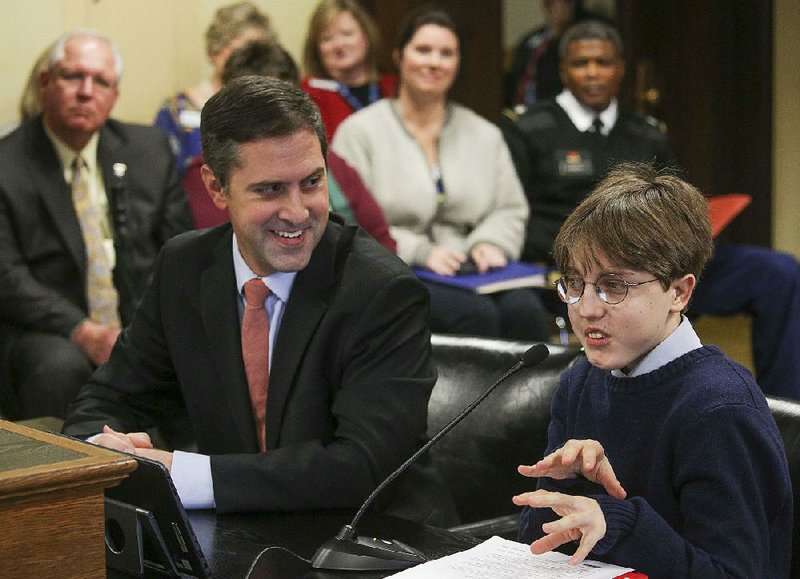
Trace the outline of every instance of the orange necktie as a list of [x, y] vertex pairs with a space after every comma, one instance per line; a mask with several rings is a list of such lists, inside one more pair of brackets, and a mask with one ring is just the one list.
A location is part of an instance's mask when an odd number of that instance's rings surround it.
[[255, 423], [259, 441], [259, 445], [262, 452], [266, 450], [266, 426], [265, 419], [269, 374], [269, 322], [265, 304], [266, 299], [270, 291], [260, 278], [254, 278], [245, 283], [244, 288], [246, 302], [242, 322], [242, 343], [243, 357]]

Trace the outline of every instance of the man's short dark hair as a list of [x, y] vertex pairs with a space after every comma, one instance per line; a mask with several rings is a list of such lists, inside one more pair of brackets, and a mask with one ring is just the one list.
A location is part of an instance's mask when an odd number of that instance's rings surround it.
[[204, 160], [210, 167], [224, 189], [233, 170], [240, 166], [238, 145], [261, 139], [287, 136], [303, 130], [311, 131], [318, 136], [323, 157], [327, 154], [327, 142], [324, 128], [319, 111], [311, 99], [294, 83], [264, 76], [244, 76], [230, 82], [208, 100], [201, 112], [201, 131]]
[[559, 56], [562, 62], [565, 60], [568, 51], [569, 45], [575, 42], [585, 40], [598, 40], [611, 42], [615, 49], [616, 54], [619, 59], [623, 58], [624, 50], [624, 46], [621, 38], [617, 30], [611, 25], [600, 20], [583, 20], [569, 27], [564, 33], [559, 43]]

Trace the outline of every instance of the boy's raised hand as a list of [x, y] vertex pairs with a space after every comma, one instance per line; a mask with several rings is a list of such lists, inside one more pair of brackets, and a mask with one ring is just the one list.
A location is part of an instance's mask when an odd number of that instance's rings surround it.
[[626, 498], [626, 492], [617, 478], [601, 444], [594, 440], [573, 440], [568, 441], [560, 448], [542, 459], [533, 465], [519, 465], [518, 470], [522, 475], [534, 478], [546, 477], [560, 480], [572, 478], [576, 478], [579, 474], [587, 479], [602, 485], [608, 494], [615, 498], [622, 499]]

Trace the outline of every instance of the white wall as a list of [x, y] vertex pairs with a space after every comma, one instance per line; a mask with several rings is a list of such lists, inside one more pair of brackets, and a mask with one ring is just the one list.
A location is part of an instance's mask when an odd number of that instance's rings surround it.
[[[101, 30], [118, 44], [126, 63], [120, 98], [113, 115], [122, 120], [146, 123], [152, 122], [156, 110], [166, 96], [196, 83], [206, 77], [210, 70], [204, 50], [204, 32], [215, 10], [231, 0], [0, 0], [0, 22], [3, 26], [0, 44], [0, 127], [16, 122], [19, 95], [34, 61], [45, 47], [62, 32], [75, 28], [87, 27]], [[252, 0], [269, 16], [282, 42], [293, 56], [299, 60], [307, 22], [316, 0]]]

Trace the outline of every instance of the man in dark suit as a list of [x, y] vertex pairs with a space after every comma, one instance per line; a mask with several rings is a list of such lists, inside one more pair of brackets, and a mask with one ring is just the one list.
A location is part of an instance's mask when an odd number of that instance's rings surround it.
[[[624, 72], [622, 41], [614, 28], [603, 22], [588, 20], [574, 25], [565, 32], [559, 45], [562, 79], [566, 88], [555, 100], [537, 103], [504, 130], [518, 172], [532, 208], [523, 258], [532, 261], [552, 261], [551, 247], [561, 224], [611, 167], [620, 162], [652, 162], [676, 170], [677, 165], [666, 136], [656, 123], [622, 108], [617, 99]], [[758, 384], [766, 394], [800, 399], [800, 266], [793, 256], [761, 247], [716, 244], [714, 255], [703, 272], [703, 281], [695, 292], [689, 306], [689, 314], [728, 315], [747, 313], [753, 318], [752, 336], [753, 356]]]
[[[246, 76], [229, 83], [203, 107], [201, 126], [205, 159], [202, 176], [215, 205], [228, 211], [231, 223], [178, 236], [165, 245], [136, 317], [123, 333], [110, 358], [81, 391], [65, 423], [64, 433], [91, 437], [92, 442], [154, 458], [168, 464], [184, 506], [232, 511], [355, 507], [360, 504], [375, 486], [425, 441], [428, 399], [435, 379], [430, 342], [428, 297], [424, 287], [400, 260], [359, 228], [329, 220], [324, 128], [314, 103], [295, 85], [274, 78]], [[184, 401], [202, 454], [153, 450], [144, 431], [159, 415], [164, 399]], [[268, 312], [268, 342], [256, 354], [255, 363], [268, 363], [268, 384], [254, 394], [249, 349], [260, 336], [244, 338], [250, 309], [263, 307]], [[391, 512], [411, 518], [430, 520], [431, 506], [397, 491]], [[248, 285], [268, 286], [268, 297], [251, 298]], [[266, 390], [265, 411], [254, 396]], [[407, 480], [401, 489], [417, 487]]]
[[[0, 404], [13, 419], [44, 415], [65, 416], [66, 408], [95, 367], [106, 360], [122, 325], [129, 322], [161, 246], [169, 238], [192, 227], [186, 196], [177, 179], [167, 141], [158, 129], [121, 123], [108, 118], [118, 96], [122, 64], [118, 50], [102, 35], [86, 31], [66, 34], [54, 44], [46, 70], [40, 74], [39, 92], [43, 114], [27, 121], [0, 142], [0, 381], [12, 390], [0, 393]], [[109, 300], [105, 316], [98, 315], [90, 288], [99, 255], [106, 273], [104, 289]], [[70, 183], [79, 172], [88, 210], [98, 236], [87, 242], [84, 218]]]

